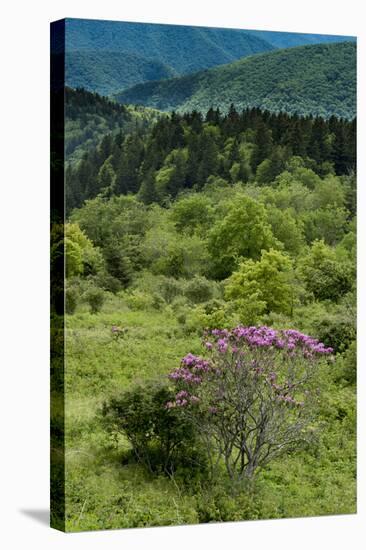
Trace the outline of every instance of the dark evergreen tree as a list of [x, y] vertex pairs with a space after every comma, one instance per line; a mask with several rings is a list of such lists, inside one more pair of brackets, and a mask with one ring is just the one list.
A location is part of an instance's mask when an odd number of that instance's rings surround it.
[[147, 173], [142, 181], [138, 195], [139, 199], [145, 204], [148, 205], [158, 201], [157, 194], [155, 188], [155, 182], [154, 173], [155, 172], [151, 171]]
[[[163, 177], [164, 192], [174, 198], [182, 189], [203, 186], [209, 176], [218, 176], [232, 182], [241, 181], [245, 182], [254, 175], [258, 183], [271, 183], [285, 168], [287, 160], [291, 154], [302, 158], [304, 165], [312, 169], [322, 176], [334, 168], [337, 175], [352, 175], [356, 168], [356, 120], [350, 122], [332, 117], [328, 120], [313, 116], [303, 117], [281, 113], [275, 114], [255, 108], [243, 110], [240, 115], [232, 105], [227, 115], [223, 118], [217, 109], [209, 108], [204, 122], [201, 114], [196, 111], [182, 115], [175, 113], [161, 118], [150, 128], [137, 130], [126, 137], [120, 132], [114, 136], [105, 136], [98, 147], [85, 154], [79, 163], [68, 168], [66, 172], [68, 208], [79, 207], [84, 200], [95, 197], [103, 189], [116, 194], [140, 193], [147, 204], [157, 200], [155, 184], [158, 172], [164, 167], [170, 168]], [[110, 169], [102, 168], [108, 159]], [[249, 165], [247, 158], [250, 154]]]
[[241, 119], [238, 113], [235, 108], [234, 104], [231, 104], [227, 115], [224, 119], [223, 124], [223, 131], [225, 135], [231, 136], [235, 136], [239, 133], [241, 126]]
[[219, 124], [221, 116], [220, 111], [217, 107], [217, 109], [213, 109], [211, 106], [206, 115], [205, 121], [212, 124], [217, 125]]
[[259, 164], [264, 160], [270, 156], [272, 148], [273, 143], [271, 131], [269, 129], [261, 119], [256, 126], [255, 131], [256, 129], [254, 143], [255, 147], [252, 154], [251, 159], [251, 165], [253, 172], [255, 172]]
[[331, 145], [330, 134], [327, 128], [327, 124], [325, 120], [319, 117], [316, 117], [312, 126], [311, 139], [307, 148], [307, 154], [319, 165], [326, 161], [330, 159]]
[[124, 194], [129, 192], [136, 193], [139, 187], [139, 170], [144, 157], [144, 144], [139, 134], [132, 134], [126, 138], [123, 144], [120, 162], [117, 168], [115, 189], [117, 194]]
[[218, 158], [218, 148], [214, 138], [210, 132], [203, 132], [200, 137], [199, 143], [199, 147], [201, 159], [198, 166], [197, 175], [197, 182], [200, 188], [206, 183], [207, 178], [211, 175], [216, 173], [219, 165]]

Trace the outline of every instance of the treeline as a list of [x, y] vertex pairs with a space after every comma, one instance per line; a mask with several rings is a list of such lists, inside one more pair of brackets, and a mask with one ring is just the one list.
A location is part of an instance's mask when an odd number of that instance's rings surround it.
[[67, 87], [65, 89], [65, 98], [66, 110], [68, 118], [72, 120], [78, 119], [83, 114], [79, 111], [88, 110], [89, 113], [93, 113], [102, 116], [113, 116], [116, 114], [126, 115], [127, 111], [126, 106], [113, 102], [107, 98], [96, 93], [92, 93], [82, 88], [75, 89]]
[[160, 118], [151, 128], [145, 126], [126, 136], [121, 130], [116, 135], [106, 134], [98, 146], [85, 154], [77, 167], [68, 166], [66, 175], [67, 201], [69, 209], [81, 206], [84, 201], [100, 194], [107, 196], [136, 193], [145, 204], [157, 202], [163, 205], [176, 197], [181, 191], [189, 189], [201, 190], [211, 176], [219, 177], [232, 184], [239, 182], [263, 185], [275, 182], [277, 176], [283, 172], [292, 156], [301, 157], [304, 166], [321, 177], [327, 174], [348, 175], [356, 170], [356, 119], [349, 121], [332, 117], [327, 120], [319, 117], [291, 115], [284, 113], [275, 114], [255, 108], [238, 112], [232, 104], [226, 116], [217, 109], [210, 108], [205, 117], [196, 111], [181, 115], [173, 112], [170, 117]]
[[66, 56], [66, 82], [71, 86], [75, 88], [82, 87], [106, 95], [111, 95], [116, 92], [139, 83], [147, 81], [174, 77], [177, 73], [172, 68], [156, 59], [147, 59], [139, 55], [127, 52], [113, 51], [103, 51], [92, 49], [85, 51], [67, 51]]
[[333, 115], [351, 120], [356, 114], [356, 44], [352, 42], [343, 42], [336, 44], [317, 44], [277, 50], [250, 56], [228, 64], [176, 78], [139, 84], [114, 95], [115, 99], [123, 104], [137, 104], [156, 108], [163, 111], [191, 112], [195, 109], [205, 114], [211, 105], [227, 113], [232, 102], [238, 110], [249, 108], [257, 108], [277, 113], [282, 111], [292, 114], [320, 116], [327, 119]]
[[92, 93], [82, 88], [74, 89], [65, 87], [65, 154], [67, 161], [76, 164], [82, 159], [84, 153], [96, 148], [105, 135], [124, 131], [124, 135], [139, 128], [149, 125], [160, 116], [159, 112], [152, 109], [135, 106], [127, 106], [116, 103], [97, 93]]
[[79, 303], [87, 302], [93, 312], [98, 311], [104, 300], [113, 293], [123, 298], [131, 309], [173, 312], [186, 334], [210, 328], [265, 324], [293, 327], [315, 336], [337, 350], [346, 349], [354, 340], [356, 224], [355, 213], [355, 176], [336, 176], [329, 174], [321, 178], [294, 157], [278, 177], [275, 185], [229, 184], [220, 178], [213, 176], [201, 192], [184, 192], [168, 205], [144, 205], [135, 195], [104, 197], [100, 196], [89, 200], [80, 208], [73, 211], [66, 226], [66, 270], [68, 281], [67, 306], [70, 314]]

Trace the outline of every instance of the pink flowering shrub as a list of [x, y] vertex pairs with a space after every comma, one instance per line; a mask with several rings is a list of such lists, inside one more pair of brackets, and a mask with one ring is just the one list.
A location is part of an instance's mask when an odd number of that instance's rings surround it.
[[239, 326], [231, 330], [224, 329], [207, 331], [203, 342], [206, 352], [206, 359], [189, 353], [169, 375], [176, 388], [175, 398], [165, 404], [166, 409], [178, 409], [193, 421], [206, 447], [213, 473], [219, 464], [224, 463], [231, 479], [251, 478], [257, 469], [275, 457], [297, 448], [308, 441], [312, 431], [311, 423], [314, 419], [314, 401], [317, 397], [317, 388], [321, 371], [319, 365], [324, 357], [332, 353], [332, 348], [326, 347], [319, 341], [295, 330], [276, 330], [267, 326], [255, 327]]

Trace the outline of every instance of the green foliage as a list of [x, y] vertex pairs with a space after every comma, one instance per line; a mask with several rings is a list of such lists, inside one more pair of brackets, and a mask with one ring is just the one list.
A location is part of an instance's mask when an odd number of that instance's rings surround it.
[[131, 279], [132, 273], [132, 263], [129, 254], [123, 246], [122, 242], [118, 242], [117, 240], [111, 240], [103, 249], [107, 269], [109, 274], [124, 287], [127, 286]]
[[138, 290], [133, 290], [125, 295], [125, 300], [128, 306], [133, 310], [147, 310], [152, 308], [155, 304], [154, 299], [152, 295]]
[[[272, 147], [267, 151], [264, 152], [264, 158], [261, 162], [257, 167], [255, 178], [259, 184], [267, 184], [273, 182], [278, 175], [284, 170], [286, 163], [286, 159], [288, 156], [288, 151], [286, 148], [279, 146], [271, 151]], [[253, 156], [252, 159], [253, 162]]]
[[114, 51], [99, 51], [92, 48], [92, 51], [67, 51], [65, 63], [66, 71], [65, 77], [67, 86], [74, 88], [82, 88], [108, 96], [124, 88], [127, 88], [136, 84], [153, 80], [158, 80], [176, 76], [175, 71], [168, 66], [158, 60], [148, 59], [132, 54], [125, 52], [122, 53]]
[[216, 486], [199, 492], [196, 498], [196, 504], [199, 521], [201, 523], [205, 523], [231, 521], [240, 521], [252, 519], [258, 519], [260, 516], [259, 503], [250, 487], [247, 491], [234, 492], [227, 489], [224, 484], [216, 484]]
[[[53, 266], [62, 266], [63, 246], [67, 252], [66, 319], [67, 365], [64, 381], [68, 404], [66, 412], [66, 523], [69, 530], [165, 525], [355, 512], [355, 383], [356, 379], [355, 278], [356, 229], [355, 220], [355, 121], [292, 116], [230, 106], [228, 87], [220, 96], [226, 115], [213, 108], [204, 116], [196, 112], [163, 116], [143, 108], [123, 107], [83, 91], [67, 91], [67, 153], [73, 162], [66, 172], [67, 188], [68, 224], [53, 228], [51, 258]], [[297, 328], [335, 348], [335, 361], [316, 380], [322, 400], [315, 407], [319, 435], [316, 447], [304, 449], [297, 457], [289, 454], [261, 469], [253, 486], [226, 485], [223, 464], [218, 465], [220, 476], [214, 487], [207, 474], [201, 452], [190, 426], [177, 425], [174, 416], [168, 420], [161, 404], [171, 399], [171, 389], [165, 385], [146, 385], [146, 379], [164, 378], [187, 352], [200, 353], [200, 339], [203, 329], [229, 328], [241, 324], [265, 323], [280, 328]], [[318, 70], [327, 75], [319, 87], [321, 99], [293, 98], [285, 78], [272, 88], [279, 109], [291, 110], [300, 103], [299, 112], [337, 112], [338, 76], [329, 91], [332, 69], [327, 66], [338, 47], [317, 51]], [[239, 85], [244, 93], [240, 75], [229, 84], [234, 97]], [[304, 49], [285, 53], [303, 63]], [[304, 64], [304, 86], [309, 84], [310, 62]], [[350, 114], [353, 108], [346, 98], [341, 107]], [[121, 329], [123, 337], [113, 337], [112, 326]], [[262, 83], [249, 78], [248, 91]], [[58, 296], [61, 314], [64, 306], [61, 286]], [[105, 402], [104, 427], [98, 413]], [[265, 56], [257, 56], [257, 63], [270, 63]], [[243, 73], [248, 70], [243, 62], [237, 63]], [[232, 66], [217, 69], [231, 74]], [[354, 58], [345, 44], [344, 54]], [[176, 81], [168, 81], [175, 94]], [[285, 59], [279, 74], [287, 71]], [[272, 94], [266, 95], [270, 110]]]
[[76, 221], [94, 243], [101, 247], [105, 268], [110, 278], [103, 276], [102, 286], [116, 292], [120, 286], [125, 287], [130, 283], [133, 271], [141, 268], [142, 264], [141, 242], [147, 228], [148, 221], [142, 204], [137, 202], [133, 197], [119, 196], [107, 200], [101, 197], [88, 201], [83, 208], [73, 212], [72, 219]]
[[166, 409], [165, 405], [174, 395], [166, 385], [152, 382], [130, 388], [118, 397], [112, 398], [103, 405], [104, 422], [111, 433], [117, 436], [122, 433], [128, 440], [137, 459], [141, 463], [152, 472], [160, 471], [168, 474], [175, 473], [178, 467], [189, 467], [192, 473], [197, 468], [205, 468], [205, 463], [198, 451], [195, 433], [192, 423], [183, 420], [177, 412], [172, 413]]
[[91, 287], [84, 293], [83, 298], [88, 304], [90, 308], [90, 312], [94, 314], [98, 313], [101, 310], [105, 300], [105, 296], [103, 291], [96, 287]]
[[295, 180], [292, 174], [285, 171], [276, 178], [276, 183], [279, 185], [275, 189], [270, 187], [264, 188], [261, 194], [265, 203], [272, 204], [278, 208], [283, 209], [289, 209], [293, 210], [294, 214], [299, 214], [308, 211], [311, 207], [311, 201], [312, 195], [310, 190], [306, 188], [304, 184]]
[[190, 280], [186, 283], [184, 292], [188, 299], [195, 303], [206, 302], [212, 298], [214, 291], [214, 284], [204, 277], [200, 276], [195, 276]]
[[70, 315], [74, 314], [78, 303], [78, 293], [76, 289], [72, 287], [67, 287], [65, 293], [65, 309], [66, 313]]
[[294, 272], [292, 262], [289, 257], [278, 251], [272, 249], [268, 251], [263, 251], [260, 260], [256, 261], [249, 259], [241, 263], [239, 269], [233, 273], [227, 281], [225, 289], [225, 297], [229, 300], [233, 300], [240, 314], [241, 320], [244, 324], [253, 324], [257, 322], [262, 314], [272, 312], [292, 315], [293, 308], [296, 301], [297, 289], [294, 282]]
[[208, 254], [205, 242], [196, 235], [191, 236], [177, 232], [173, 225], [169, 225], [169, 222], [165, 213], [161, 212], [161, 216], [146, 234], [146, 236], [142, 244], [141, 251], [144, 265], [150, 269], [154, 274], [177, 278], [182, 277], [190, 277], [196, 274], [201, 274], [206, 270], [207, 266]]
[[[104, 137], [111, 134], [121, 137], [121, 132], [127, 134], [134, 131], [138, 128], [143, 129], [157, 120], [161, 114], [157, 110], [134, 106], [123, 106], [95, 93], [91, 93], [83, 89], [74, 90], [68, 87], [65, 90], [65, 152], [67, 161], [74, 165], [81, 161], [85, 153], [96, 148]], [[68, 199], [77, 203], [67, 204], [68, 209], [73, 205], [78, 206], [77, 202], [78, 196], [71, 192], [69, 187]], [[87, 184], [87, 180], [82, 183]]]
[[112, 163], [109, 157], [103, 164], [100, 169], [98, 173], [98, 186], [104, 196], [111, 196], [114, 191], [116, 180], [116, 175], [114, 171]]
[[239, 111], [248, 107], [257, 107], [277, 112], [282, 110], [290, 113], [309, 114], [327, 117], [334, 115], [347, 118], [354, 118], [356, 110], [356, 45], [353, 41], [334, 44], [318, 44], [270, 52], [237, 61], [223, 66], [176, 79], [136, 85], [130, 89], [115, 95], [116, 99], [123, 103], [136, 103], [165, 110], [175, 110], [185, 112], [195, 109], [205, 112], [212, 106], [227, 111], [233, 102]]
[[[207, 112], [205, 121], [201, 114], [195, 111], [181, 115], [173, 113], [169, 116], [161, 116], [156, 123], [145, 128], [138, 122], [132, 134], [125, 125], [120, 132], [105, 135], [95, 150], [85, 154], [76, 166], [68, 165], [67, 174], [67, 207], [80, 206], [85, 199], [93, 198], [100, 194], [107, 196], [134, 193], [146, 205], [157, 202], [165, 207], [183, 191], [199, 190], [207, 186], [218, 191], [221, 185], [255, 182], [259, 185], [278, 185], [285, 188], [293, 187], [304, 196], [308, 190], [308, 202], [312, 201], [314, 210], [322, 210], [332, 207], [340, 208], [349, 207], [354, 214], [354, 183], [350, 174], [355, 168], [355, 148], [356, 128], [355, 123], [333, 117], [329, 121], [319, 118], [289, 116], [284, 113], [272, 114], [254, 109], [245, 109], [239, 114], [232, 104], [226, 116], [218, 110]], [[193, 197], [193, 195], [182, 197], [182, 203], [173, 214], [177, 219], [177, 228], [183, 227], [185, 231], [205, 231], [212, 218], [212, 203]], [[299, 196], [291, 196], [294, 202], [297, 208]], [[203, 215], [201, 223], [197, 225], [199, 212]], [[183, 213], [187, 213], [187, 221], [182, 223]], [[139, 117], [141, 113], [133, 111], [133, 116]], [[328, 197], [334, 189], [334, 199]], [[342, 183], [338, 176], [345, 178]]]
[[[136, 383], [136, 378], [143, 380], [154, 378], [160, 373], [164, 376], [190, 349], [199, 354], [200, 340], [193, 332], [190, 336], [177, 326], [175, 320], [164, 312], [144, 311], [131, 312], [125, 309], [122, 299], [113, 296], [97, 316], [82, 311], [68, 318], [67, 348], [68, 366], [66, 379], [68, 400], [66, 420], [67, 446], [66, 506], [67, 514], [66, 520], [67, 530], [76, 530], [186, 524], [210, 521], [234, 521], [256, 519], [299, 517], [339, 513], [346, 514], [355, 513], [355, 445], [354, 422], [355, 391], [353, 386], [346, 387], [328, 382], [326, 386], [327, 404], [323, 407], [322, 420], [325, 428], [314, 452], [305, 451], [296, 456], [285, 456], [260, 472], [255, 486], [240, 490], [219, 480], [214, 487], [188, 467], [180, 466], [178, 471], [183, 473], [171, 477], [146, 474], [142, 466], [135, 463], [130, 452], [131, 446], [123, 436], [114, 444], [98, 419], [100, 407]], [[114, 324], [130, 328], [122, 341], [110, 341], [110, 327]], [[346, 364], [344, 359], [339, 364], [341, 371]], [[184, 475], [184, 484], [180, 482], [180, 475]], [[189, 484], [189, 471], [193, 480]]]
[[326, 308], [322, 315], [314, 318], [313, 323], [314, 329], [325, 344], [332, 347], [337, 352], [343, 352], [349, 349], [355, 344], [356, 336], [356, 311], [355, 296], [350, 295], [346, 295], [339, 304]]
[[307, 242], [310, 243], [318, 239], [323, 239], [328, 244], [333, 245], [340, 241], [345, 234], [348, 214], [344, 208], [340, 208], [328, 206], [329, 207], [307, 212], [301, 217], [304, 227], [304, 231]]
[[305, 243], [303, 232], [303, 226], [301, 220], [295, 217], [292, 209], [281, 209], [272, 205], [268, 205], [266, 209], [267, 213], [267, 218], [272, 230], [274, 237], [283, 244], [285, 250], [294, 255], [298, 255]]
[[217, 221], [209, 234], [208, 246], [212, 256], [213, 268], [214, 275], [219, 278], [224, 278], [231, 274], [237, 265], [239, 260], [244, 257], [256, 259], [260, 257], [261, 249], [268, 249], [276, 244], [269, 224], [267, 220], [266, 212], [263, 206], [255, 200], [244, 195], [237, 198], [236, 201], [229, 205], [228, 214], [221, 220]]
[[[221, 64], [263, 51], [273, 50], [273, 46], [263, 38], [249, 35], [246, 30], [240, 30], [187, 26], [168, 26], [161, 24], [144, 24], [129, 22], [81, 20], [75, 19], [67, 19], [68, 37], [68, 47], [71, 52], [78, 52], [86, 57], [87, 65], [93, 64], [95, 55], [97, 67], [103, 70], [104, 62], [108, 63], [107, 57], [111, 55], [113, 69], [108, 67], [104, 73], [103, 84], [107, 85], [105, 81], [119, 73], [118, 67], [125, 69], [128, 75], [132, 76], [140, 70], [144, 80], [148, 80], [149, 71], [147, 64], [152, 65], [150, 70], [156, 80], [160, 75], [155, 73], [158, 59], [177, 74], [183, 74]], [[113, 66], [113, 56], [120, 57], [117, 67]], [[129, 64], [122, 62], [125, 56]], [[143, 71], [145, 62], [147, 75]]]
[[323, 300], [332, 300], [337, 301], [340, 297], [348, 292], [352, 288], [353, 280], [353, 270], [350, 262], [340, 262], [337, 258], [335, 251], [322, 241], [315, 241], [309, 250], [299, 261], [299, 273], [307, 289], [316, 299]]
[[183, 231], [190, 235], [196, 232], [199, 234], [204, 234], [208, 229], [213, 220], [214, 212], [210, 199], [204, 195], [198, 194], [193, 194], [186, 197], [183, 197], [175, 202], [172, 206], [171, 213], [171, 217], [178, 231]]
[[350, 343], [350, 344], [347, 350], [343, 354], [342, 360], [343, 364], [342, 374], [343, 378], [350, 384], [355, 384], [357, 380], [357, 344], [355, 340]]
[[94, 274], [103, 269], [103, 259], [99, 249], [95, 248], [90, 240], [80, 228], [77, 223], [65, 224], [65, 252], [66, 274], [68, 278], [84, 273], [85, 275]]

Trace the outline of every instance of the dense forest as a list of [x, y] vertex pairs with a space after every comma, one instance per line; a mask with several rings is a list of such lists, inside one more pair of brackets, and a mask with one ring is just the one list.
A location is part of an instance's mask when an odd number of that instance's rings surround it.
[[259, 53], [281, 48], [317, 43], [328, 43], [352, 40], [352, 37], [308, 34], [249, 31], [233, 29], [220, 29], [196, 27], [170, 26], [156, 24], [120, 23], [116, 22], [67, 19], [66, 24], [67, 49], [66, 54], [66, 85], [73, 88], [84, 88], [90, 91], [110, 95], [140, 83], [180, 76], [226, 63]]
[[[211, 108], [204, 117], [197, 112], [166, 116], [146, 128], [127, 134], [109, 134], [67, 174], [69, 216], [65, 228], [67, 283], [66, 447], [67, 451], [66, 526], [68, 530], [132, 527], [343, 513], [355, 511], [355, 382], [356, 378], [355, 275], [356, 233], [355, 154], [355, 121], [273, 114], [255, 109], [239, 112], [232, 106], [226, 116]], [[191, 395], [188, 379], [201, 380], [196, 369], [207, 369], [211, 356], [228, 365], [240, 345], [250, 360], [241, 372], [243, 388], [260, 396], [267, 379], [248, 372], [260, 357], [272, 357], [270, 365], [293, 365], [294, 346], [301, 370], [312, 356], [320, 365], [308, 364], [315, 379], [297, 396], [274, 381], [275, 372], [268, 372], [273, 395], [267, 406], [281, 418], [281, 424], [269, 426], [286, 452], [273, 455], [268, 465], [258, 452], [259, 463], [246, 461], [246, 451], [240, 450], [240, 464], [231, 451], [224, 457], [205, 441], [221, 440], [232, 426], [211, 422], [225, 401], [212, 407], [212, 376]], [[298, 446], [293, 446], [280, 426], [293, 426], [294, 415], [298, 415]], [[240, 326], [258, 328], [234, 346]], [[290, 355], [278, 363], [285, 337]], [[213, 453], [219, 457], [214, 470], [208, 459]], [[194, 399], [201, 404], [195, 410], [184, 405]], [[332, 351], [329, 361], [314, 356]], [[234, 405], [242, 407], [242, 398], [234, 394]], [[254, 350], [253, 344], [260, 346], [272, 342], [270, 348]], [[205, 440], [202, 427], [213, 431]]]
[[[51, 236], [53, 343], [52, 375], [53, 525], [71, 531], [355, 513], [356, 505], [356, 44], [345, 37], [66, 19], [65, 164], [65, 221], [53, 224]], [[60, 68], [62, 44], [57, 42], [52, 62]], [[64, 256], [66, 281], [58, 270]]]
[[115, 95], [116, 99], [122, 103], [135, 103], [163, 110], [176, 110], [182, 112], [197, 110], [205, 112], [212, 106], [226, 112], [232, 102], [239, 111], [252, 106], [277, 112], [281, 111], [306, 115], [312, 114], [327, 117], [334, 115], [351, 119], [355, 116], [356, 106], [356, 44], [352, 42], [330, 44], [319, 44], [278, 50], [248, 57], [232, 63], [167, 81], [149, 82], [138, 85]]
[[[125, 54], [132, 54], [148, 60], [157, 60], [180, 75], [230, 62], [239, 58], [274, 49], [272, 45], [261, 37], [250, 35], [244, 30], [173, 25], [84, 20], [68, 19], [66, 21], [66, 30], [67, 52], [93, 51], [98, 52], [119, 52], [121, 56]], [[71, 82], [66, 83], [71, 86]]]
[[124, 88], [128, 88], [138, 83], [169, 78], [177, 76], [177, 72], [170, 67], [158, 61], [145, 58], [132, 53], [89, 50], [69, 51], [66, 54], [67, 58], [66, 63], [67, 70], [65, 75], [66, 81], [70, 87], [77, 88], [83, 88], [94, 91], [106, 95], [110, 95]]
[[332, 117], [328, 121], [318, 117], [290, 116], [284, 113], [273, 114], [255, 109], [248, 109], [240, 113], [232, 105], [227, 115], [222, 115], [219, 110], [210, 109], [204, 118], [198, 111], [181, 115], [174, 113], [169, 117], [163, 117], [151, 127], [147, 126], [127, 135], [120, 132], [113, 136], [109, 134], [104, 137], [99, 146], [84, 156], [76, 168], [69, 167], [67, 173], [67, 204], [69, 209], [82, 205], [83, 201], [94, 197], [101, 193], [105, 196], [136, 193], [145, 204], [156, 202], [164, 204], [185, 190], [201, 190], [209, 178], [218, 178], [229, 184], [254, 182], [260, 185], [272, 183], [285, 170], [292, 157], [299, 157], [304, 168], [315, 175], [322, 176], [331, 173], [337, 176], [348, 175], [355, 170], [356, 141], [356, 123]]
[[104, 136], [121, 132], [125, 135], [138, 129], [146, 127], [159, 118], [161, 113], [153, 109], [136, 106], [121, 106], [96, 93], [91, 93], [82, 88], [74, 90], [70, 88], [65, 88], [65, 157], [67, 162], [74, 164], [81, 160], [86, 152], [96, 148]]
[[304, 45], [339, 42], [344, 41], [356, 41], [355, 37], [340, 35], [323, 35], [308, 33], [297, 33], [273, 31], [246, 30], [247, 33], [261, 38], [277, 48], [286, 48]]

